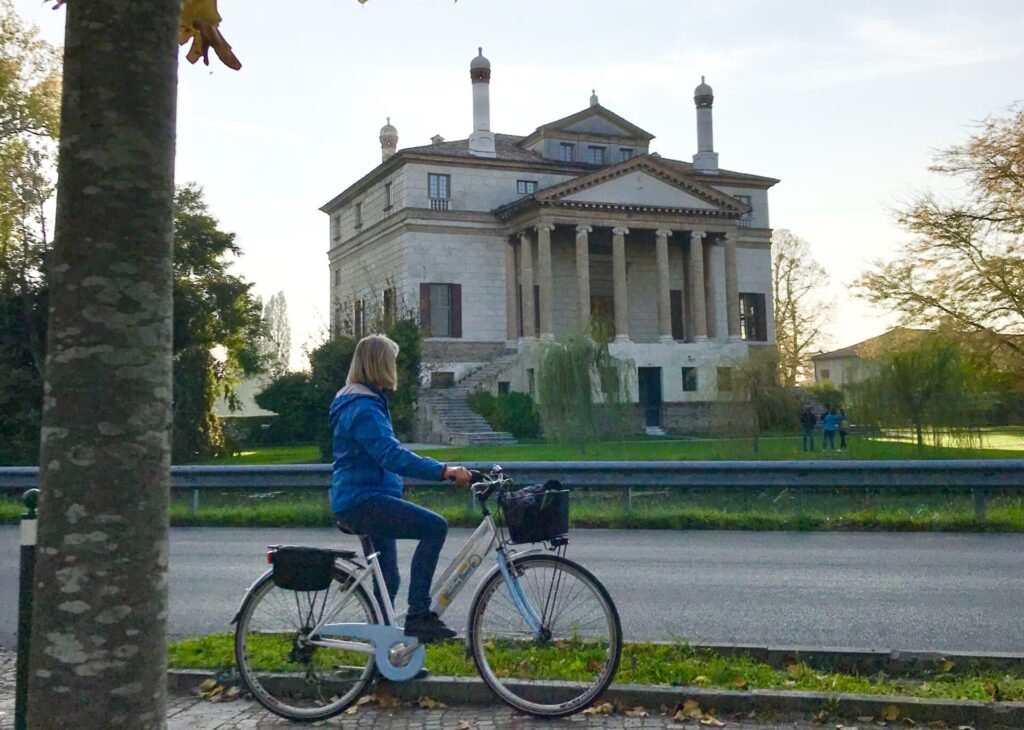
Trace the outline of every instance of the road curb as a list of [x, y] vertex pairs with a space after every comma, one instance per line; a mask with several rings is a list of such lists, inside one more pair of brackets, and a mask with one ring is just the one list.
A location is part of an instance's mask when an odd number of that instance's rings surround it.
[[[967, 700], [956, 701], [895, 696], [768, 690], [737, 691], [706, 688], [613, 684], [601, 699], [625, 707], [643, 706], [651, 713], [663, 707], [671, 708], [688, 699], [696, 700], [705, 711], [713, 711], [719, 715], [754, 712], [760, 715], [808, 715], [828, 709], [829, 716], [881, 718], [884, 709], [891, 705], [899, 709], [899, 719], [909, 718], [920, 723], [943, 721], [949, 725], [1024, 727], [1024, 702], [986, 702]], [[404, 683], [387, 683], [392, 695], [404, 700], [415, 700], [424, 696], [451, 705], [497, 704], [497, 699], [481, 679], [461, 677], [431, 677]], [[224, 684], [237, 684], [238, 678], [236, 673], [196, 670], [172, 670], [167, 674], [170, 692], [189, 693], [205, 680], [213, 678]]]

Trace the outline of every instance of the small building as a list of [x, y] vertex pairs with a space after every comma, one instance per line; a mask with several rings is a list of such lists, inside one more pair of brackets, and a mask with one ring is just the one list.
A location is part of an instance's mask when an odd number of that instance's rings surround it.
[[828, 381], [840, 388], [855, 383], [863, 381], [874, 373], [870, 360], [893, 347], [918, 339], [930, 331], [899, 327], [888, 331], [880, 335], [840, 349], [812, 356], [816, 385]]
[[466, 140], [446, 141], [438, 134], [429, 145], [398, 149], [398, 133], [390, 118], [380, 132], [382, 163], [320, 207], [328, 217], [331, 332], [361, 337], [380, 321], [410, 315], [418, 318], [424, 335], [423, 356], [433, 389], [447, 387], [488, 366], [488, 388], [534, 392], [538, 352], [544, 344], [602, 323], [612, 335], [611, 354], [634, 364], [638, 375], [630, 397], [641, 406], [646, 426], [684, 433], [704, 432], [709, 402], [736, 399], [728, 387], [729, 371], [754, 348], [774, 345], [768, 191], [778, 179], [720, 168], [713, 142], [713, 90], [702, 78], [694, 93], [697, 122], [697, 151], [689, 162], [650, 151], [654, 135], [602, 105], [595, 92], [584, 109], [520, 135], [496, 133], [491, 129], [489, 102], [491, 65], [481, 52], [469, 65], [472, 96], [472, 132]]

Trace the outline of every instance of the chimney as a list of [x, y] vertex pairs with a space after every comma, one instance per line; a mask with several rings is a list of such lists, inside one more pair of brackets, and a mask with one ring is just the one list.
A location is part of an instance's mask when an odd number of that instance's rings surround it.
[[386, 161], [396, 153], [398, 138], [397, 130], [390, 122], [390, 117], [387, 117], [387, 122], [385, 126], [381, 128], [379, 138], [381, 144], [382, 156], [382, 162]]
[[481, 46], [478, 56], [471, 61], [470, 68], [473, 96], [473, 131], [469, 138], [469, 150], [471, 155], [492, 158], [496, 157], [494, 134], [490, 130], [489, 101], [490, 62], [483, 55]]
[[443, 137], [439, 134], [432, 136], [431, 141], [432, 145], [439, 145], [445, 141]]
[[700, 85], [695, 88], [694, 99], [696, 107], [698, 139], [698, 152], [693, 157], [693, 164], [695, 169], [707, 172], [718, 173], [718, 154], [714, 151], [713, 138], [712, 108], [714, 96], [712, 88], [706, 84], [704, 75], [702, 76]]

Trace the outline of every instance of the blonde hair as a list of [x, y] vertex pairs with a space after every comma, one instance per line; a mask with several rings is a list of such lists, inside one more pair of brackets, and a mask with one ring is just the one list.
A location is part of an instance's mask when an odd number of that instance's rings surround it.
[[372, 383], [389, 390], [396, 390], [398, 378], [396, 363], [399, 347], [394, 341], [384, 335], [374, 334], [363, 338], [357, 343], [346, 380], [347, 384], [360, 383]]

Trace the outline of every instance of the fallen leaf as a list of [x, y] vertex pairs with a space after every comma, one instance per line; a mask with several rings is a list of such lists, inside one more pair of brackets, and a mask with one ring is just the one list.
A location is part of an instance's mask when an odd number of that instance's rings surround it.
[[711, 682], [710, 678], [704, 675], [700, 675], [695, 677], [693, 681], [694, 684], [701, 685], [710, 684]]
[[952, 660], [947, 659], [943, 659], [940, 663], [940, 667], [942, 671], [948, 673], [954, 668], [955, 664]]
[[859, 730], [859, 726], [847, 726], [840, 724], [835, 725], [835, 730]]
[[744, 689], [747, 685], [747, 681], [743, 678], [736, 678], [731, 684], [738, 689]]
[[343, 714], [347, 715], [352, 716], [358, 713], [359, 709], [358, 705], [353, 705], [346, 709]]
[[470, 730], [475, 726], [468, 721], [464, 720], [460, 720], [455, 727], [455, 730]]
[[425, 696], [419, 698], [418, 706], [423, 709], [442, 709], [447, 708], [447, 705], [441, 702]]
[[644, 718], [648, 716], [648, 712], [646, 711], [645, 707], [639, 705], [634, 707], [625, 709], [622, 714], [628, 717], [639, 718]]
[[699, 723], [702, 725], [714, 727], [723, 727], [727, 724], [723, 722], [714, 717], [709, 715], [704, 717], [699, 720]]
[[944, 730], [948, 725], [942, 720], [936, 720], [928, 723], [928, 727], [932, 728], [936, 730]]
[[881, 719], [888, 721], [894, 721], [898, 719], [900, 715], [900, 710], [895, 704], [889, 704], [884, 707], [881, 713]]
[[207, 679], [198, 687], [202, 691], [209, 691], [217, 686], [217, 682], [213, 679]]
[[614, 710], [614, 706], [608, 702], [605, 702], [593, 705], [583, 711], [583, 714], [611, 714]]
[[965, 725], [959, 725], [961, 726], [957, 726], [957, 730], [973, 730], [975, 729], [971, 726]]
[[369, 704], [376, 701], [376, 696], [372, 694], [368, 694], [360, 697], [356, 702], [355, 705], [358, 706]]
[[872, 716], [858, 716], [856, 719], [860, 722], [869, 723], [874, 721], [874, 717]]

